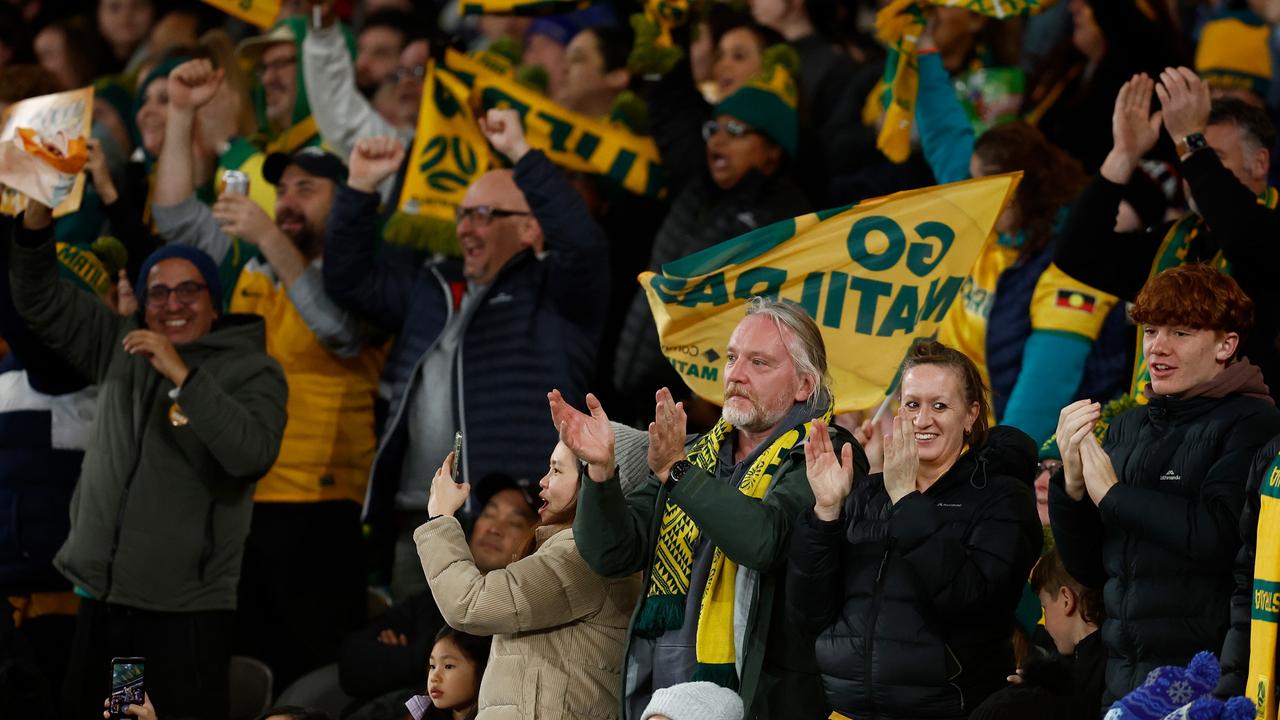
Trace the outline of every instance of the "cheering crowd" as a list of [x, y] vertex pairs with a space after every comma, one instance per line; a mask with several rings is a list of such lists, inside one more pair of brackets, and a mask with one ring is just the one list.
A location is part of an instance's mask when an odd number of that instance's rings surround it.
[[[755, 719], [1276, 718], [1280, 646], [1280, 225], [1275, 118], [1280, 108], [1280, 0], [648, 0], [297, 1], [0, 0], [0, 120], [33, 98], [92, 87], [92, 129], [83, 146], [83, 195], [71, 213], [21, 195], [0, 236], [0, 718], [182, 720]], [[637, 276], [782, 221], [895, 193], [1015, 172], [1022, 177], [987, 237], [968, 237], [978, 256], [936, 325], [909, 343], [883, 403], [857, 410], [842, 402], [832, 374], [870, 361], [830, 325], [766, 281], [734, 294], [713, 403], [686, 386]], [[145, 701], [110, 710], [113, 658], [141, 658]], [[656, 163], [590, 167], [597, 145]], [[845, 313], [877, 313], [866, 291]], [[273, 22], [249, 23], [254, 6], [270, 5]]]

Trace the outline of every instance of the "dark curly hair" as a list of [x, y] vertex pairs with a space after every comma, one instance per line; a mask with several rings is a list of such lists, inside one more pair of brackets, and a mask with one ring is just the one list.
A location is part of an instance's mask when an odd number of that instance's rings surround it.
[[1062, 208], [1071, 203], [1087, 184], [1088, 178], [1079, 161], [1048, 141], [1038, 129], [1022, 120], [999, 125], [988, 130], [976, 140], [974, 151], [988, 174], [1022, 171], [1024, 175], [1015, 193], [1019, 229], [1024, 232], [1025, 238], [1020, 253], [1023, 258], [1036, 256], [1050, 242]]

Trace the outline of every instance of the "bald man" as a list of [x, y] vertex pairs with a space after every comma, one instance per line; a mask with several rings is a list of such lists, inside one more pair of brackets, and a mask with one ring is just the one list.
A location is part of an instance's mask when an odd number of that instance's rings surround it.
[[338, 190], [325, 241], [325, 289], [336, 303], [399, 337], [384, 372], [384, 386], [390, 387], [390, 411], [373, 469], [364, 513], [380, 540], [396, 537], [391, 592], [396, 601], [427, 587], [411, 534], [426, 519], [431, 478], [453, 446], [455, 430], [465, 435], [459, 473], [470, 482], [497, 472], [528, 480], [540, 477], [546, 469], [546, 449], [557, 442], [556, 430], [544, 421], [546, 390], [557, 386], [581, 401], [593, 374], [608, 292], [607, 240], [572, 187], [541, 151], [530, 150], [515, 110], [491, 110], [479, 125], [491, 144], [511, 161], [515, 169], [487, 172], [469, 187], [457, 212], [456, 231], [464, 256], [415, 267], [376, 256], [378, 184], [401, 168], [406, 153], [402, 141], [386, 136], [359, 139], [351, 155], [348, 184]]

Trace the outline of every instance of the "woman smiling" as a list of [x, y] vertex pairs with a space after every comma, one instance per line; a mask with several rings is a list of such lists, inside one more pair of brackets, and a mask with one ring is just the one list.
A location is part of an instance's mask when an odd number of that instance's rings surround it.
[[1041, 547], [1041, 534], [1030, 486], [1037, 456], [1032, 440], [1015, 428], [987, 428], [987, 401], [977, 368], [964, 354], [931, 341], [915, 348], [903, 366], [899, 411], [885, 445], [884, 471], [853, 484], [850, 457], [837, 459], [825, 434], [817, 432], [805, 450], [809, 481], [817, 502], [796, 522], [786, 592], [790, 621], [816, 636], [816, 654], [831, 708], [848, 717], [913, 718], [961, 718], [993, 691], [1000, 689], [1015, 668], [1010, 638], [1020, 591]]

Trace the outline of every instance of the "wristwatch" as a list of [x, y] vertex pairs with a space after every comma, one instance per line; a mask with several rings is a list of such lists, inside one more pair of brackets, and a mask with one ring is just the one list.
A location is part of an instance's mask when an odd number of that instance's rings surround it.
[[1208, 143], [1203, 133], [1197, 132], [1186, 136], [1176, 143], [1176, 151], [1179, 158], [1183, 158], [1192, 153], [1208, 147]]
[[667, 485], [673, 489], [693, 465], [686, 460], [682, 459], [675, 462], [668, 471]]

